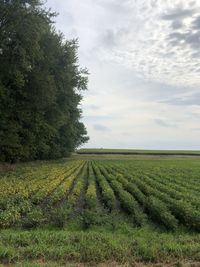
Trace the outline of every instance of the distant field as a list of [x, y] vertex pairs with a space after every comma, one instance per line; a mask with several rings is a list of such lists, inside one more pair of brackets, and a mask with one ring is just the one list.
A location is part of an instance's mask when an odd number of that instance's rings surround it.
[[125, 149], [107, 149], [95, 148], [93, 149], [83, 149], [77, 150], [77, 153], [80, 154], [113, 154], [132, 155], [196, 155], [196, 156], [200, 155], [200, 151], [196, 150], [149, 150]]
[[98, 155], [98, 159], [89, 160], [86, 154], [80, 156], [74, 156], [70, 159], [48, 162], [37, 162], [18, 164], [10, 169], [1, 168], [0, 177], [0, 263], [6, 266], [96, 266], [123, 266], [167, 266], [187, 266], [200, 267], [200, 158], [144, 158], [135, 158], [127, 160], [105, 158], [101, 161], [101, 155]]

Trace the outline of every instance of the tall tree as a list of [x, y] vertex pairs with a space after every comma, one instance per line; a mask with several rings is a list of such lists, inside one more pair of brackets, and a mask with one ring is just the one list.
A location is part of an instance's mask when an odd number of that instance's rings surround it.
[[7, 161], [45, 159], [52, 159], [66, 156], [78, 146], [88, 140], [86, 129], [80, 121], [81, 115], [81, 111], [79, 105], [82, 98], [81, 91], [87, 89], [88, 74], [86, 69], [80, 69], [78, 63], [77, 48], [78, 50], [77, 40], [65, 41], [62, 35], [57, 33], [54, 28], [52, 18], [56, 15], [48, 11], [43, 8], [40, 0], [0, 0], [0, 161]]

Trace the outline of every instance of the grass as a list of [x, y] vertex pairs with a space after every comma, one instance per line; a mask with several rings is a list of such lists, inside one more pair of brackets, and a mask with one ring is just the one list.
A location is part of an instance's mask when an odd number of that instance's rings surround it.
[[104, 227], [94, 227], [89, 230], [84, 231], [79, 228], [78, 224], [69, 225], [68, 229], [61, 230], [49, 229], [38, 229], [29, 231], [10, 229], [1, 231], [0, 248], [0, 261], [5, 264], [10, 264], [22, 261], [34, 261], [41, 260], [44, 262], [56, 262], [61, 265], [67, 262], [72, 262], [88, 264], [95, 266], [99, 263], [114, 262], [118, 264], [133, 264], [134, 262], [171, 264], [177, 262], [186, 262], [191, 259], [195, 262], [200, 262], [200, 235], [185, 232], [169, 233], [163, 232], [149, 226], [141, 228], [133, 228], [125, 224], [120, 225], [113, 231]]

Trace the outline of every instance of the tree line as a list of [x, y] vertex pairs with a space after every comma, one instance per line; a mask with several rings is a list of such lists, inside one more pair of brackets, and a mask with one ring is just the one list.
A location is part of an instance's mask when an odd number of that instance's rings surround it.
[[87, 132], [84, 125], [80, 120], [82, 111], [79, 106], [82, 97], [81, 92], [87, 89], [88, 75], [87, 70], [79, 67], [77, 51], [78, 47], [78, 40], [65, 40], [62, 34], [56, 31], [54, 25], [53, 20], [56, 14], [44, 8], [41, 0], [0, 0], [0, 160], [9, 162], [44, 159], [55, 159], [67, 156], [79, 146], [88, 140]]

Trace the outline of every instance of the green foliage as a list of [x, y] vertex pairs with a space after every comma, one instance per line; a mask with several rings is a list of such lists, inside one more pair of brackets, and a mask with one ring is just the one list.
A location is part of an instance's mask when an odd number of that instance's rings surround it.
[[153, 219], [155, 221], [159, 223], [162, 223], [167, 229], [176, 230], [178, 226], [178, 221], [170, 212], [166, 207], [166, 206], [163, 202], [156, 198], [151, 196], [152, 197], [147, 198], [147, 203], [146, 205], [150, 215]]
[[92, 209], [96, 209], [99, 205], [97, 198], [96, 191], [96, 183], [93, 169], [91, 163], [89, 163], [88, 166], [88, 186], [87, 191], [85, 197], [85, 208]]
[[[1, 184], [0, 189], [0, 225], [1, 229], [0, 248], [0, 261], [7, 265], [14, 265], [19, 261], [24, 260], [41, 263], [51, 266], [50, 261], [56, 261], [55, 267], [61, 263], [65, 264], [77, 262], [97, 266], [100, 262], [117, 265], [127, 262], [128, 266], [136, 262], [141, 265], [152, 262], [159, 266], [174, 266], [183, 261], [183, 266], [199, 263], [200, 259], [199, 248], [200, 239], [199, 216], [199, 186], [200, 182], [199, 178], [200, 162], [194, 159], [166, 159], [159, 160], [151, 159], [141, 159], [117, 161], [116, 160], [82, 161], [66, 159], [61, 161], [22, 163], [16, 165], [15, 171], [4, 172], [0, 173]], [[105, 185], [114, 197], [115, 207], [113, 211], [104, 209], [103, 187], [98, 191], [94, 185], [102, 179]], [[142, 220], [147, 215], [148, 219], [143, 226], [137, 227]], [[29, 231], [20, 229], [19, 225], [25, 229], [36, 228]], [[87, 192], [81, 190], [88, 184]], [[179, 199], [184, 193], [185, 199]], [[116, 206], [116, 201], [121, 204]]]
[[37, 227], [41, 225], [45, 222], [45, 218], [44, 217], [43, 212], [40, 208], [36, 207], [37, 208], [33, 208], [30, 212], [29, 211], [26, 215], [21, 221], [22, 227], [26, 229], [36, 228]]
[[200, 211], [198, 210], [194, 210], [192, 206], [188, 203], [184, 201], [180, 200], [181, 201], [174, 201], [170, 206], [172, 211], [177, 217], [180, 221], [181, 223], [189, 227], [190, 228], [199, 232], [200, 230]]
[[18, 209], [17, 209], [13, 206], [8, 209], [4, 210], [0, 212], [0, 227], [2, 228], [6, 228], [11, 226], [14, 225], [15, 222], [19, 220], [21, 216], [20, 217], [20, 213]]
[[[127, 225], [127, 233], [122, 233], [117, 229], [113, 235], [113, 231], [106, 230], [104, 226], [97, 229], [93, 229], [84, 231], [78, 231], [50, 229], [35, 229], [31, 231], [27, 231], [5, 230], [1, 231], [0, 250], [0, 261], [9, 266], [11, 262], [16, 266], [51, 266], [51, 261], [55, 262], [55, 266], [80, 266], [80, 262], [87, 266], [96, 266], [100, 265], [107, 266], [134, 266], [136, 262], [141, 266], [176, 266], [175, 263], [182, 262], [184, 266], [199, 266], [200, 255], [199, 250], [200, 234], [194, 235], [185, 232], [179, 233], [161, 233], [149, 228], [133, 228]], [[30, 261], [25, 265], [19, 265], [22, 260]]]
[[48, 215], [50, 223], [54, 226], [58, 228], [63, 229], [67, 221], [67, 219], [69, 215], [69, 214], [68, 210], [63, 208], [64, 207], [60, 207], [58, 208], [53, 208], [53, 210], [49, 212], [49, 215]]
[[[159, 161], [157, 164], [157, 168], [151, 168], [156, 164], [149, 161], [144, 162], [142, 161], [134, 165], [130, 164], [128, 170], [117, 166], [110, 168], [115, 170], [117, 179], [121, 180], [126, 189], [134, 195], [149, 215], [155, 222], [163, 225], [168, 229], [175, 230], [178, 224], [181, 224], [192, 230], [199, 232], [200, 228], [200, 214], [199, 207], [200, 203], [199, 194], [199, 183], [198, 176], [199, 168], [197, 162], [190, 161], [184, 160], [186, 161], [171, 161], [165, 162]], [[153, 197], [155, 201], [149, 201]], [[188, 175], [190, 175], [190, 180], [188, 180]], [[192, 172], [191, 168], [192, 165]]]
[[54, 29], [52, 21], [54, 14], [42, 8], [42, 1], [38, 0], [19, 0], [17, 1], [0, 1], [0, 110], [0, 119], [1, 123], [0, 134], [0, 160], [12, 162], [23, 160], [46, 159], [53, 159], [67, 156], [77, 147], [88, 140], [84, 126], [79, 120], [81, 116], [81, 111], [78, 106], [82, 98], [81, 91], [87, 89], [87, 70], [79, 68], [77, 53], [77, 40], [65, 41], [62, 35], [57, 33]]
[[123, 223], [124, 218], [120, 217], [120, 215], [118, 211], [113, 211], [111, 212], [107, 210], [100, 207], [93, 207], [95, 208], [91, 209], [86, 208], [82, 213], [80, 217], [81, 217], [82, 228], [85, 230], [90, 229], [95, 226], [101, 227], [107, 227], [107, 228], [112, 230], [115, 231], [119, 225]]
[[163, 225], [168, 229], [172, 230], [176, 230], [178, 226], [178, 220], [172, 215], [170, 211], [167, 207], [162, 201], [157, 198], [152, 196], [148, 197], [145, 196], [134, 183], [128, 182], [124, 177], [123, 179], [123, 175], [118, 174], [115, 176], [117, 180], [121, 182], [125, 189], [133, 195], [142, 206], [144, 210], [148, 213], [152, 220], [158, 223]]
[[133, 217], [134, 223], [139, 226], [143, 225], [144, 224], [146, 220], [146, 216], [145, 215], [142, 211], [138, 203], [130, 193], [124, 190], [121, 183], [117, 181], [113, 175], [107, 172], [107, 171], [105, 168], [101, 167], [100, 169], [110, 183], [114, 191], [117, 195], [120, 201], [123, 208], [130, 213]]
[[106, 223], [106, 217], [105, 213], [104, 213], [97, 209], [92, 209], [94, 210], [89, 209], [85, 209], [82, 214], [81, 217], [82, 225], [83, 229], [88, 229], [92, 226], [97, 225], [102, 225]]
[[115, 209], [116, 207], [116, 199], [114, 193], [112, 189], [109, 185], [109, 184], [105, 178], [101, 173], [99, 169], [94, 165], [94, 170], [97, 177], [97, 181], [99, 185], [101, 192], [103, 200], [105, 204], [108, 208], [110, 211]]
[[[191, 161], [188, 167], [184, 164], [180, 165], [181, 169], [177, 169], [178, 161], [172, 166], [169, 161], [165, 161], [165, 170], [162, 170], [163, 177], [159, 175], [159, 170], [155, 168], [155, 163], [160, 168], [163, 162], [138, 160], [132, 161], [110, 161], [106, 160], [100, 161], [62, 160], [64, 161], [46, 162], [35, 162], [24, 164], [16, 164], [16, 170], [7, 173], [3, 172], [0, 176], [1, 181], [0, 194], [0, 228], [19, 227], [33, 228], [42, 225], [51, 225], [61, 228], [65, 227], [77, 218], [82, 214], [82, 223], [84, 229], [94, 226], [105, 225], [113, 229], [116, 227], [115, 220], [118, 221], [118, 215], [110, 215], [118, 212], [121, 217], [123, 214], [125, 219], [134, 226], [150, 225], [154, 224], [163, 231], [170, 230], [174, 231], [184, 229], [200, 232], [199, 183], [199, 171], [200, 167], [199, 162], [195, 162]], [[171, 176], [177, 178], [172, 179], [167, 177], [168, 171]], [[178, 199], [184, 194], [185, 199]], [[191, 176], [188, 182], [188, 172]], [[184, 177], [184, 168], [187, 170]], [[166, 183], [169, 179], [171, 184]], [[194, 167], [191, 172], [191, 166]]]

